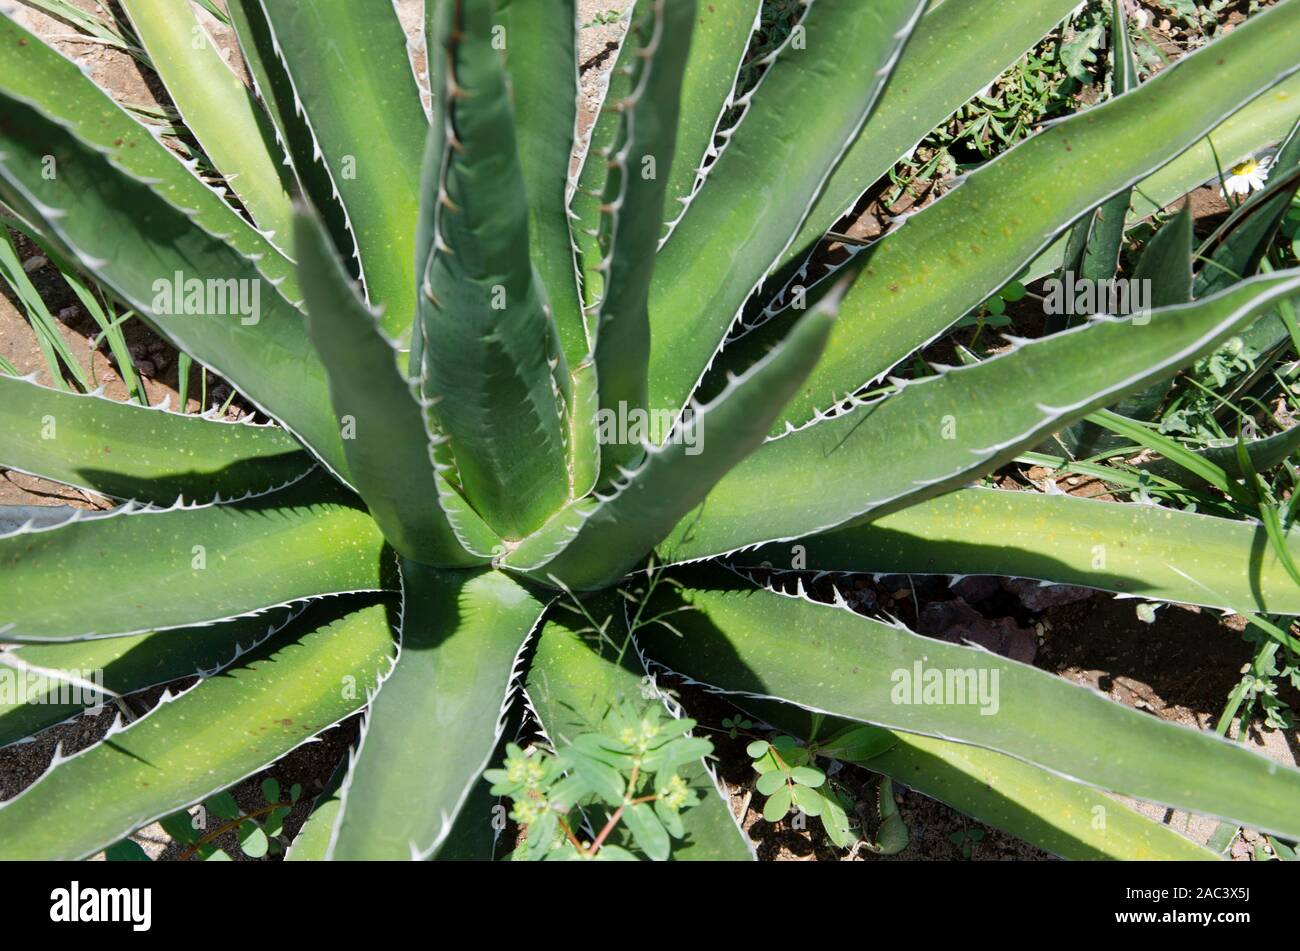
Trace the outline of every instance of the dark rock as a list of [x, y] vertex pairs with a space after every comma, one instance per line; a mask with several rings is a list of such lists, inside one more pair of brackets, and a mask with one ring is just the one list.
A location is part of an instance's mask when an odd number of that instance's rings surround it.
[[968, 625], [985, 619], [965, 602], [958, 599], [950, 601], [929, 603], [922, 609], [917, 622], [917, 631], [923, 635], [935, 637], [946, 637], [949, 631], [961, 625]]
[[879, 607], [877, 593], [862, 580], [857, 580], [851, 585], [840, 587], [841, 593], [848, 605], [856, 611], [864, 613], [871, 613]]
[[954, 583], [951, 589], [954, 594], [965, 601], [972, 604], [982, 601], [994, 595], [1000, 589], [998, 577], [990, 576], [967, 576]]
[[1006, 617], [995, 619], [986, 618], [964, 601], [958, 599], [950, 601], [929, 603], [925, 606], [918, 619], [918, 633], [960, 644], [975, 644], [1000, 655], [1025, 663], [1032, 663], [1036, 653], [1036, 642], [1033, 631], [1019, 626], [1013, 618]]
[[1002, 586], [1010, 593], [1016, 596], [1027, 610], [1036, 612], [1075, 603], [1090, 597], [1096, 592], [1091, 588], [1069, 585], [1041, 585], [1038, 581], [1027, 579], [1008, 579], [1002, 579]]

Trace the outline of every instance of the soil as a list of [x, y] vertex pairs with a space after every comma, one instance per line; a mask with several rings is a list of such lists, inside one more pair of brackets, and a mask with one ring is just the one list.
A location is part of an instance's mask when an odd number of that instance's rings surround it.
[[[1250, 654], [1240, 618], [1176, 606], [1163, 606], [1149, 625], [1138, 619], [1133, 602], [1081, 589], [1047, 596], [1006, 579], [969, 579], [952, 588], [943, 579], [900, 577], [849, 581], [848, 599], [863, 611], [886, 610], [926, 633], [955, 640], [958, 635], [1105, 693], [1112, 699], [1166, 720], [1210, 730]], [[1049, 860], [1053, 857], [896, 783], [893, 790], [912, 841], [894, 860]], [[762, 818], [751, 793], [753, 776], [742, 740], [714, 731], [718, 771], [762, 860], [883, 860], [864, 848], [845, 853], [828, 845], [815, 824], [797, 829], [790, 819], [773, 825]], [[22, 5], [17, 19], [84, 65], [93, 78], [123, 102], [166, 103], [160, 87], [125, 54], [76, 36], [67, 25]], [[19, 247], [25, 267], [58, 321], [58, 331], [111, 399], [128, 395], [105, 346], [90, 347], [98, 329], [51, 266], [25, 241]], [[352, 718], [231, 791], [243, 809], [261, 806], [260, 780], [274, 775], [285, 789], [296, 782], [305, 786], [303, 801], [284, 825], [291, 835], [356, 736], [357, 718]], [[59, 747], [68, 755], [102, 738], [116, 714], [110, 710], [97, 717], [84, 716], [0, 752], [0, 800], [10, 798], [39, 777]], [[595, 118], [604, 76], [612, 65], [623, 24], [605, 16], [625, 11], [631, 0], [579, 0], [580, 129], [585, 132]], [[142, 375], [149, 402], [178, 401], [175, 353], [135, 318], [123, 327]], [[0, 470], [0, 505], [110, 507], [104, 498], [15, 472]], [[50, 382], [40, 351], [13, 295], [0, 292], [0, 354], [20, 371]], [[878, 194], [868, 196], [842, 228], [854, 239], [870, 239], [889, 227], [887, 219], [935, 197], [924, 193], [883, 209]], [[724, 699], [677, 683], [680, 700], [703, 727], [716, 727], [733, 710]], [[1245, 741], [1281, 762], [1295, 764], [1300, 745], [1298, 731], [1263, 731], [1252, 725]], [[1205, 842], [1215, 823], [1136, 803], [1147, 814]], [[230, 392], [219, 379], [209, 378], [206, 394], [196, 365], [186, 401], [187, 411], [223, 401]], [[1200, 230], [1207, 232], [1226, 209], [1214, 188], [1205, 188], [1190, 196]], [[876, 779], [868, 770], [848, 766], [838, 775], [864, 807], [875, 802]], [[134, 836], [152, 857], [175, 858], [179, 852], [155, 824]], [[1186, 45], [1186, 31], [1156, 16], [1152, 28], [1171, 54]], [[420, 0], [397, 0], [397, 9], [409, 33], [418, 41]], [[1000, 475], [1009, 489], [1046, 478], [1046, 470], [1013, 469]], [[1074, 494], [1107, 496], [1103, 485], [1073, 476], [1063, 487]], [[136, 716], [150, 708], [163, 693], [160, 687], [127, 698]], [[1249, 833], [1235, 845], [1233, 858], [1247, 859], [1258, 837]], [[223, 48], [232, 45], [226, 32], [209, 23]], [[1300, 708], [1300, 697], [1286, 687], [1282, 698]], [[217, 841], [238, 856], [233, 837]], [[235, 400], [229, 412], [236, 416], [249, 412]], [[418, 69], [424, 58], [418, 44], [412, 55]], [[88, 11], [94, 0], [75, 0]]]

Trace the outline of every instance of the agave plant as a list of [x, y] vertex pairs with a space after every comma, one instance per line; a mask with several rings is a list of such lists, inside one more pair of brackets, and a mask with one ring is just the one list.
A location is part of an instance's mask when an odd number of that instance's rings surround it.
[[[1210, 857], [1210, 853], [1104, 794], [1102, 789], [1300, 839], [1300, 774], [1216, 735], [1163, 722], [1024, 664], [920, 635], [822, 598], [826, 573], [1002, 574], [1261, 615], [1300, 614], [1300, 592], [1287, 567], [1300, 548], [1276, 527], [1177, 509], [972, 486], [985, 474], [1131, 394], [1146, 392], [1300, 294], [1300, 272], [1279, 270], [1193, 291], [1189, 219], [1168, 225], [1150, 265], [1164, 297], [1149, 316], [1097, 318], [959, 367], [889, 374], [1018, 275], [1041, 276], [1075, 258], [1114, 275], [1121, 226], [1212, 176], [1211, 151], [1232, 162], [1293, 125], [1300, 0], [1286, 0], [1142, 84], [1117, 82], [1111, 100], [1041, 130], [814, 285], [802, 287], [818, 240], [899, 157], [1070, 14], [1076, 0], [805, 0], [798, 24], [743, 94], [736, 85], [760, 0], [638, 0], [591, 132], [577, 137], [574, 0], [429, 0], [425, 26], [431, 122], [398, 18], [382, 0], [232, 0], [228, 9], [253, 89], [229, 69], [185, 0], [122, 0], [145, 52], [212, 168], [188, 166], [68, 60], [10, 19], [0, 21], [0, 198], [34, 237], [64, 255], [182, 351], [231, 382], [273, 424], [233, 424], [0, 378], [0, 464], [123, 500], [116, 509], [30, 524], [0, 539], [0, 636], [28, 691], [0, 708], [0, 745], [16, 742], [79, 711], [57, 698], [74, 669], [116, 696], [198, 673], [198, 683], [69, 757], [0, 808], [0, 856], [81, 858], [249, 776], [358, 711], [366, 718], [337, 795], [321, 801], [291, 854], [334, 859], [491, 856], [488, 766], [520, 685], [542, 729], [556, 742], [591, 729], [615, 704], [656, 691], [659, 668], [706, 685], [805, 740], [830, 717], [877, 728], [857, 750], [872, 767], [1066, 856]], [[701, 759], [681, 772], [703, 800], [685, 814], [677, 858], [749, 858], [753, 851]], [[943, 693], [961, 683], [993, 685], [982, 706]]]

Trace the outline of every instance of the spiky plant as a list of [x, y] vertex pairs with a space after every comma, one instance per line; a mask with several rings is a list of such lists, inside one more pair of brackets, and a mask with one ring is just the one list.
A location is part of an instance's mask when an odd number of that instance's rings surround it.
[[[229, 10], [256, 95], [225, 64], [184, 0], [121, 0], [152, 64], [226, 188], [215, 190], [67, 60], [9, 19], [0, 28], [0, 197], [34, 235], [63, 253], [177, 347], [228, 380], [275, 425], [238, 425], [47, 389], [28, 379], [0, 378], [0, 464], [127, 501], [120, 507], [0, 537], [0, 640], [22, 645], [0, 656], [52, 693], [69, 670], [100, 671], [117, 695], [199, 672], [198, 684], [69, 758], [0, 809], [0, 857], [82, 857], [255, 772], [347, 717], [367, 713], [338, 798], [323, 801], [293, 853], [337, 858], [490, 855], [493, 830], [480, 775], [497, 747], [516, 684], [554, 741], [590, 729], [617, 700], [653, 690], [657, 664], [721, 691], [783, 729], [808, 736], [821, 713], [880, 727], [869, 764], [1065, 856], [1208, 857], [1209, 853], [1097, 791], [1108, 790], [1300, 839], [1300, 774], [1220, 737], [1163, 722], [1036, 669], [829, 604], [822, 572], [1003, 574], [1262, 615], [1300, 614], [1283, 527], [1166, 508], [970, 486], [984, 475], [1130, 393], [1144, 393], [1300, 292], [1300, 272], [1243, 270], [1193, 298], [1189, 218], [1174, 219], [1149, 264], [1163, 304], [1146, 319], [1099, 318], [970, 364], [879, 382], [1014, 277], [1060, 267], [1067, 229], [1084, 273], [1113, 275], [1127, 205], [1165, 204], [1255, 147], [1279, 140], [1293, 121], [1300, 0], [1285, 0], [1138, 87], [1116, 78], [1114, 99], [1040, 131], [805, 292], [800, 269], [824, 232], [915, 143], [1069, 15], [1077, 0], [813, 0], [752, 91], [732, 101], [759, 0], [638, 0], [595, 125], [569, 177], [576, 127], [574, 0], [434, 0], [426, 5], [433, 120], [428, 122], [400, 24], [385, 0], [232, 0]], [[707, 797], [687, 815], [678, 858], [749, 857], [753, 852], [700, 761], [687, 776]], [[77, 711], [18, 698], [0, 709], [0, 744], [12, 743]]]

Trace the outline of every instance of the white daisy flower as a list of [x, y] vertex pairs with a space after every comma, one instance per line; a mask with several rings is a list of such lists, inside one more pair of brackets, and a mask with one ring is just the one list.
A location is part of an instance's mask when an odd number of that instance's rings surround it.
[[1221, 193], [1225, 198], [1230, 195], [1238, 195], [1245, 197], [1254, 191], [1264, 189], [1268, 174], [1269, 158], [1257, 159], [1252, 157], [1233, 167], [1230, 174], [1222, 182]]

